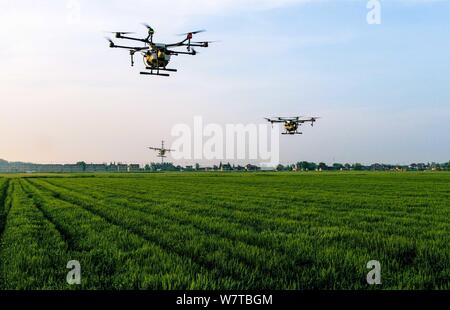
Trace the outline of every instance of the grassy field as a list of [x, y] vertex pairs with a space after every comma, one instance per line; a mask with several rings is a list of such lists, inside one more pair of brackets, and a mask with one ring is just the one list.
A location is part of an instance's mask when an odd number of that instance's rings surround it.
[[[282, 289], [450, 289], [450, 173], [353, 173], [190, 173], [66, 175], [5, 175], [0, 178], [0, 289]], [[382, 286], [370, 286], [366, 283], [367, 263], [370, 259], [381, 262]], [[82, 270], [82, 285], [70, 287], [66, 282], [68, 260], [79, 260]]]

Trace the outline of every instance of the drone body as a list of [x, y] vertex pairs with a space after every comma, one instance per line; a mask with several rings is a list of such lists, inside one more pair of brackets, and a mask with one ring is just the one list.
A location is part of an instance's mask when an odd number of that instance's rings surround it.
[[[111, 39], [107, 38], [110, 43], [110, 48], [117, 48], [128, 49], [131, 57], [131, 66], [134, 66], [134, 56], [136, 52], [141, 52], [146, 71], [140, 72], [142, 74], [148, 75], [169, 76], [169, 74], [161, 72], [177, 72], [176, 69], [167, 68], [172, 56], [185, 55], [190, 55], [195, 56], [197, 53], [194, 47], [201, 47], [205, 48], [209, 46], [210, 41], [196, 42], [191, 41], [194, 35], [198, 33], [204, 32], [204, 30], [195, 31], [183, 34], [187, 37], [179, 42], [171, 44], [155, 43], [153, 41], [154, 29], [147, 24], [143, 24], [148, 28], [148, 34], [146, 38], [136, 38], [128, 36], [129, 32], [113, 32], [116, 38], [121, 39], [142, 42], [145, 46], [141, 47], [125, 46], [115, 44]], [[174, 50], [181, 47], [186, 47], [186, 51]]]
[[164, 161], [164, 158], [167, 158], [166, 153], [175, 151], [170, 149], [165, 148], [164, 144], [164, 140], [163, 142], [162, 140], [161, 147], [158, 148], [154, 147], [147, 147], [151, 150], [157, 151], [157, 157], [159, 157], [161, 158], [161, 162], [163, 165]]
[[298, 128], [303, 124], [308, 122], [312, 123], [311, 124], [312, 127], [319, 117], [275, 117], [277, 118], [269, 119], [271, 118], [266, 118], [266, 120], [270, 122], [273, 126], [274, 123], [283, 123], [286, 131], [281, 134], [288, 135], [303, 134], [300, 131], [299, 133]]

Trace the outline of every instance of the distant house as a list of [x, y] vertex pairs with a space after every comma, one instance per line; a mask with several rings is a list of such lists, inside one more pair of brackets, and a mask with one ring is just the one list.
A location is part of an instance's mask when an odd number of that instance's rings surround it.
[[259, 167], [255, 165], [249, 164], [248, 163], [245, 167], [245, 170], [248, 171], [255, 171], [259, 170]]
[[232, 171], [233, 169], [233, 167], [229, 164], [231, 163], [226, 164], [222, 164], [222, 162], [220, 162], [219, 169], [221, 171]]
[[83, 172], [83, 167], [79, 165], [75, 164], [65, 164], [63, 167], [63, 172], [75, 173], [76, 172]]
[[129, 168], [128, 171], [131, 172], [139, 172], [140, 170], [140, 165], [138, 164], [130, 164], [128, 168]]
[[117, 171], [120, 172], [128, 172], [128, 165], [126, 164], [119, 164], [121, 163], [117, 164]]
[[385, 169], [384, 165], [376, 163], [374, 165], [373, 163], [370, 167], [371, 170], [380, 171], [385, 170]]
[[273, 171], [277, 171], [276, 167], [270, 166], [263, 166], [258, 169], [261, 171], [267, 171], [265, 172]]
[[86, 172], [106, 172], [107, 170], [107, 169], [105, 164], [86, 164], [85, 169]]

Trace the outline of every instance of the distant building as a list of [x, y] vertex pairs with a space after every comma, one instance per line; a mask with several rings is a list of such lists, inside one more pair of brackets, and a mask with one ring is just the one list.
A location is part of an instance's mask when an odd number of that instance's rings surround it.
[[119, 164], [121, 163], [117, 164], [117, 172], [128, 172], [128, 165], [126, 164]]
[[75, 164], [65, 164], [63, 167], [63, 172], [73, 173], [82, 172], [83, 172], [83, 167], [79, 165]]
[[248, 171], [256, 171], [261, 169], [258, 166], [250, 164], [248, 164], [245, 166], [245, 170]]
[[140, 170], [140, 165], [138, 164], [130, 164], [128, 168], [128, 171], [131, 172], [139, 172]]
[[86, 164], [85, 169], [86, 172], [106, 172], [107, 170], [107, 168], [105, 164]]
[[374, 165], [373, 163], [370, 167], [371, 170], [380, 171], [385, 170], [385, 169], [384, 165], [376, 163]]
[[233, 167], [229, 164], [231, 163], [226, 164], [222, 164], [222, 162], [220, 162], [219, 169], [221, 171], [232, 171], [233, 169]]
[[109, 172], [118, 172], [118, 166], [114, 163], [110, 163], [112, 164], [108, 165], [106, 170]]

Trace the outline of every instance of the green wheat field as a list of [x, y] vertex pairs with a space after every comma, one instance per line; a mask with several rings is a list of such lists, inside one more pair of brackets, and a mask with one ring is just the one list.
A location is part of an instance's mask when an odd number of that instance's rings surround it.
[[[0, 289], [322, 289], [450, 289], [450, 172], [391, 172], [261, 173], [190, 173], [42, 175], [0, 175]], [[377, 259], [381, 265], [382, 284], [373, 286], [366, 283], [367, 263]], [[81, 265], [81, 285], [70, 285], [66, 283], [67, 263], [77, 259]]]

